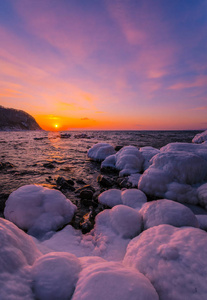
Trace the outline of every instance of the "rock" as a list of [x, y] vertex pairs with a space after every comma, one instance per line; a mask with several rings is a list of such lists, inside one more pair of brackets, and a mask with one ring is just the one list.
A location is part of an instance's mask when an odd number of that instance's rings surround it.
[[86, 185], [82, 187], [77, 189], [75, 192], [76, 193], [80, 195], [80, 192], [84, 190], [92, 190], [90, 191], [95, 192], [95, 190], [92, 186], [88, 185]]
[[114, 184], [113, 180], [110, 179], [105, 177], [106, 176], [100, 175], [97, 177], [97, 181], [101, 186], [106, 187], [112, 187]]
[[128, 180], [128, 178], [119, 178], [118, 177], [117, 182], [121, 189], [122, 188], [128, 188], [132, 187], [132, 185]]
[[74, 186], [75, 183], [74, 182], [72, 179], [68, 179], [70, 180], [66, 180], [69, 185]]
[[14, 168], [14, 165], [9, 162], [0, 162], [0, 170], [8, 169], [13, 168]]
[[115, 151], [118, 151], [124, 147], [119, 145], [118, 145], [115, 147]]
[[86, 184], [84, 180], [83, 179], [79, 179], [75, 181], [77, 182], [75, 183], [80, 184]]
[[80, 198], [83, 199], [92, 200], [93, 196], [93, 191], [91, 190], [82, 190], [80, 193]]
[[46, 163], [45, 164], [44, 162], [43, 167], [51, 169], [56, 167], [52, 164], [54, 163], [48, 162]]

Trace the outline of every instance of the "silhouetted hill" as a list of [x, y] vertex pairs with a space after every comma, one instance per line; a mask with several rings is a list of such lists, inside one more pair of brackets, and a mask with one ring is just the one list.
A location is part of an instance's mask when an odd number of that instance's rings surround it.
[[0, 106], [0, 130], [42, 130], [42, 129], [31, 115], [21, 110], [17, 110], [12, 108], [6, 108], [2, 106]]

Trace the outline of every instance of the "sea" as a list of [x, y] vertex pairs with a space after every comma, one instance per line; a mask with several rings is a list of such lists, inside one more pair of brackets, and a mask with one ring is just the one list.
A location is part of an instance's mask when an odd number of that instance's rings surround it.
[[[112, 144], [114, 147], [119, 146], [133, 145], [138, 147], [151, 146], [159, 149], [166, 144], [174, 142], [186, 142], [190, 143], [195, 135], [202, 131], [78, 131], [58, 132], [36, 131], [0, 131], [0, 201], [7, 198], [9, 194], [22, 185], [33, 184], [40, 184], [52, 188], [55, 178], [62, 177], [73, 180], [75, 189], [79, 188], [84, 185], [90, 185], [98, 189], [97, 177], [100, 173], [100, 163], [91, 161], [87, 156], [87, 152], [94, 144], [102, 142]], [[72, 199], [75, 196], [71, 194]]]

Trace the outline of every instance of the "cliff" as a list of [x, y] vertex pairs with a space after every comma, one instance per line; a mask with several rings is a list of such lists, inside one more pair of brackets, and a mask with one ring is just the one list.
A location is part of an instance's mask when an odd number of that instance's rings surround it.
[[0, 106], [0, 130], [9, 130], [7, 131], [14, 130], [42, 130], [42, 129], [31, 115], [21, 110], [18, 110], [10, 108], [6, 108], [2, 106]]

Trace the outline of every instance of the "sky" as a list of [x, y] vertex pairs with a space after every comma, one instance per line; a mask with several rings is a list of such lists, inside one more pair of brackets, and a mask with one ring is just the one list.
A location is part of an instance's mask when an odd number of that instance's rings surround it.
[[68, 0], [0, 0], [0, 105], [23, 110], [34, 116], [42, 128], [48, 130], [72, 130], [76, 129], [87, 130], [172, 130], [207, 129], [207, 0]]

